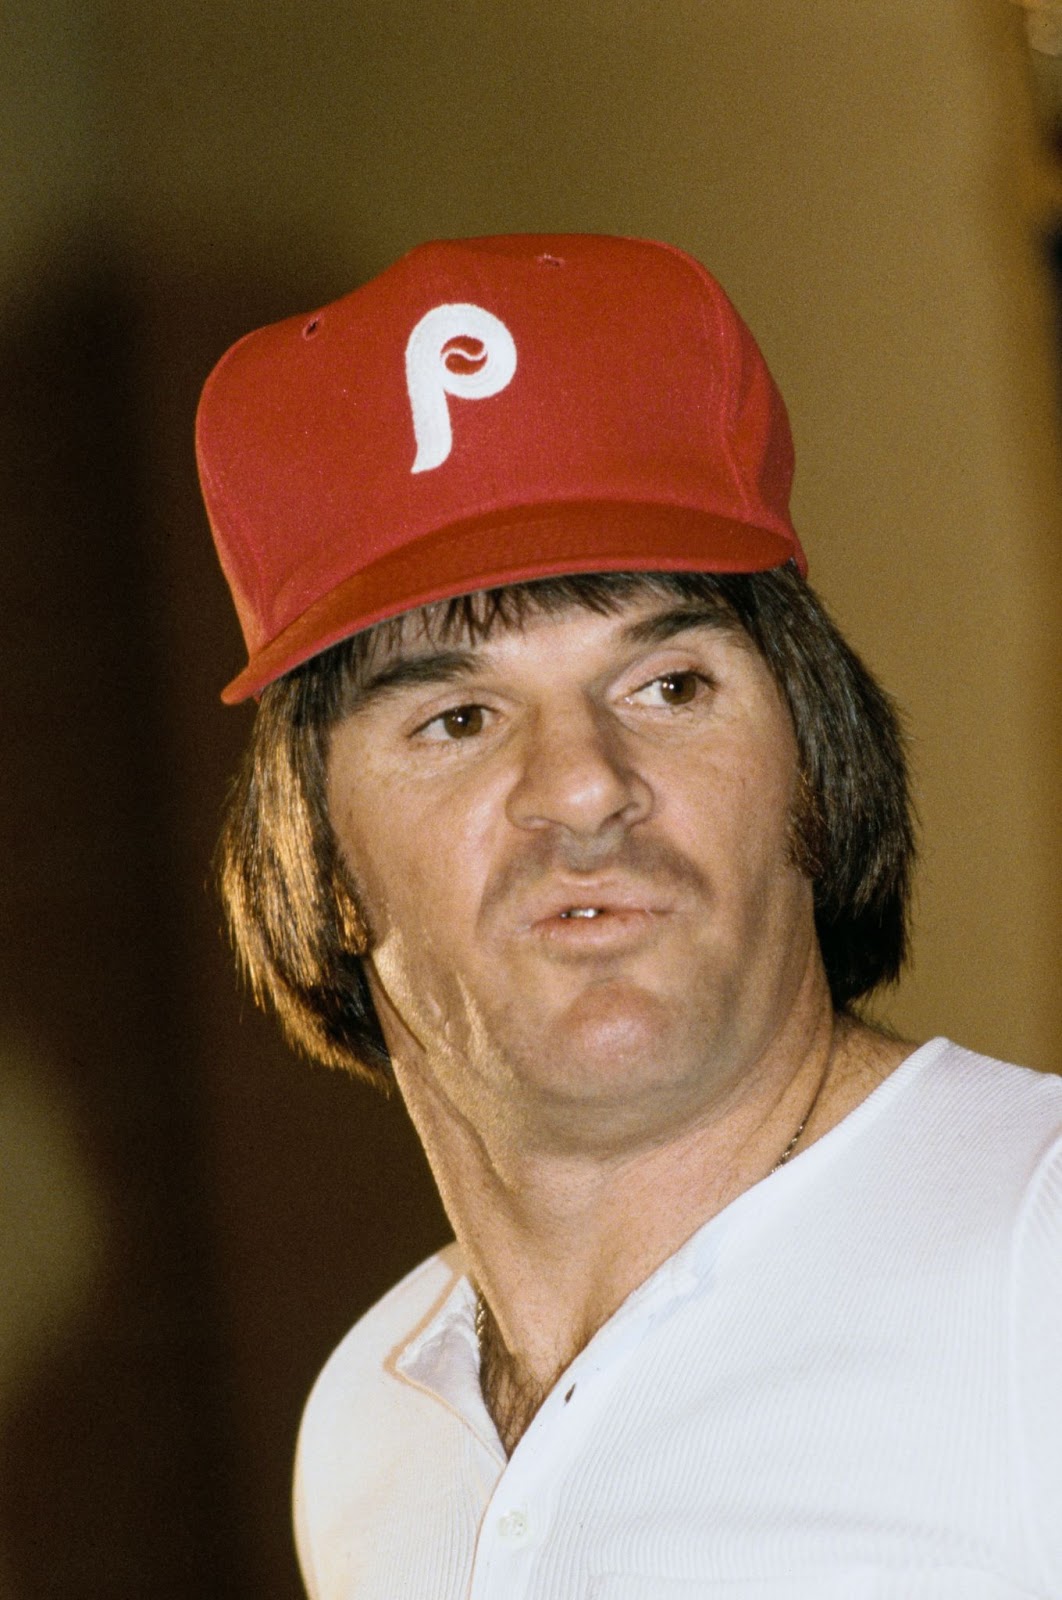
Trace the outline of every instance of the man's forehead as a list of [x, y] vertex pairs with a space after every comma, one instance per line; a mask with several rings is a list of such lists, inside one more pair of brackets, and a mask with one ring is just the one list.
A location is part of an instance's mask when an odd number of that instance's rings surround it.
[[407, 611], [373, 626], [360, 636], [360, 676], [373, 673], [392, 663], [442, 651], [471, 653], [544, 622], [561, 621], [600, 631], [602, 621], [611, 622], [616, 636], [629, 643], [653, 643], [699, 625], [723, 629], [748, 643], [748, 636], [724, 595], [713, 593], [683, 594], [655, 576], [632, 580], [622, 587], [608, 581], [586, 593], [540, 592], [547, 587], [536, 583], [497, 591], [482, 591]]

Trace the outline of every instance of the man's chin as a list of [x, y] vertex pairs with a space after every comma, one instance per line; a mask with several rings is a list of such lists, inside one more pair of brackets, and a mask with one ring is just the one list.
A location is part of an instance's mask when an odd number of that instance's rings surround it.
[[573, 1100], [600, 1104], [639, 1096], [639, 1091], [659, 1089], [673, 1073], [682, 1074], [680, 1037], [683, 1022], [674, 1005], [663, 996], [628, 982], [611, 982], [590, 987], [554, 1015], [544, 1015], [534, 1035], [529, 1065], [541, 1087]]

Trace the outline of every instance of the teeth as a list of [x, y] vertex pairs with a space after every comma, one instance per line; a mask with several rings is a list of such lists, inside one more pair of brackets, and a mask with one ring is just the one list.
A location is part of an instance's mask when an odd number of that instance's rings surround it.
[[593, 918], [598, 916], [602, 913], [599, 908], [587, 907], [575, 907], [561, 913], [563, 919], [580, 918]]

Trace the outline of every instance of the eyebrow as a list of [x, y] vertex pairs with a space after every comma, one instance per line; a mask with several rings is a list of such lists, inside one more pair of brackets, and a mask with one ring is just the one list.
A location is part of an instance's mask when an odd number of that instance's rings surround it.
[[408, 687], [449, 683], [471, 676], [482, 663], [482, 652], [453, 649], [407, 656], [397, 659], [370, 674], [353, 688], [347, 708], [347, 714], [360, 712], [386, 695], [396, 693]]
[[724, 607], [686, 603], [635, 621], [623, 630], [623, 639], [632, 644], [652, 644], [665, 642], [684, 632], [704, 628], [731, 635], [744, 636], [745, 632], [739, 620]]

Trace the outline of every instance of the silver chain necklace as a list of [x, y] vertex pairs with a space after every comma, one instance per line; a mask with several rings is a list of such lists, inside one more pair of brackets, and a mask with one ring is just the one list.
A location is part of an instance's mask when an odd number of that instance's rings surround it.
[[[804, 1116], [780, 1155], [771, 1168], [769, 1176], [789, 1162], [816, 1108], [829, 1071], [828, 1063]], [[474, 1332], [478, 1347], [482, 1350], [486, 1327], [488, 1311], [487, 1304], [481, 1290], [475, 1289]]]

